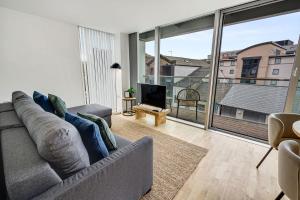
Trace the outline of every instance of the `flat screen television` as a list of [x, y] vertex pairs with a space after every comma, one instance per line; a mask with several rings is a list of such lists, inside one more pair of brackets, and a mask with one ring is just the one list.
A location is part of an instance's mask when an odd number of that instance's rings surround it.
[[166, 109], [166, 86], [157, 85], [147, 84], [142, 84], [138, 83], [138, 90], [137, 90], [139, 97], [139, 99], [138, 99], [140, 103], [157, 107], [164, 109]]

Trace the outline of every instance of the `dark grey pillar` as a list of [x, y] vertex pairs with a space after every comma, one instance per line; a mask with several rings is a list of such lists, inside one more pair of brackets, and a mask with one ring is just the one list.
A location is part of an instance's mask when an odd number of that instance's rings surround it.
[[138, 34], [136, 33], [132, 33], [130, 34], [129, 35], [129, 54], [130, 72], [130, 87], [132, 87], [136, 89], [137, 84], [138, 80]]

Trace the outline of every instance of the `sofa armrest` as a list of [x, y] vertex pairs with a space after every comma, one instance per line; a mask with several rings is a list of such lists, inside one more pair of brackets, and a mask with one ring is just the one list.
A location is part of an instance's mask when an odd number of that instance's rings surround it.
[[133, 200], [138, 199], [151, 189], [153, 182], [153, 140], [149, 137], [145, 137], [120, 149], [106, 158], [103, 159], [70, 177], [66, 179], [61, 183], [54, 186], [44, 193], [33, 199], [87, 199], [91, 200], [95, 199], [116, 200]]

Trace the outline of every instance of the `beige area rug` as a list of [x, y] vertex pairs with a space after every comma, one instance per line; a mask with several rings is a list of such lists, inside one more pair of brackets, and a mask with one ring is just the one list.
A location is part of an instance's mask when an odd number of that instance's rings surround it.
[[154, 182], [151, 191], [144, 196], [141, 200], [172, 200], [193, 172], [201, 160], [206, 154], [207, 150], [198, 146], [188, 143], [148, 127], [125, 119], [115, 115], [113, 116], [112, 131], [117, 134], [126, 138], [132, 141], [136, 141], [144, 136], [151, 136], [154, 141]]

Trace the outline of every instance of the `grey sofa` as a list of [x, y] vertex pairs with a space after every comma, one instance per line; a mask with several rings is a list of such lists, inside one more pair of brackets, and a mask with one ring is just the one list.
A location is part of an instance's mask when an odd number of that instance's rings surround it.
[[98, 104], [88, 104], [90, 105], [85, 105], [68, 108], [68, 110], [70, 113], [77, 114], [78, 112], [91, 114], [96, 115], [104, 119], [105, 119], [109, 126], [110, 128], [111, 126], [111, 121], [112, 109]]
[[[0, 119], [1, 159], [0, 176], [1, 174], [0, 186], [1, 194], [0, 199], [9, 199], [13, 200], [22, 199], [80, 199], [121, 200], [133, 200], [138, 199], [151, 189], [153, 181], [153, 142], [151, 138], [145, 137], [133, 143], [119, 136], [115, 135], [118, 146], [117, 150], [110, 152], [109, 156], [99, 161], [63, 180], [53, 169], [50, 164], [41, 157], [38, 152], [35, 144], [31, 138], [26, 128], [15, 112], [13, 103], [2, 103], [0, 106]], [[110, 125], [111, 124], [110, 117], [112, 111], [98, 111], [102, 107], [95, 104], [91, 106], [83, 106], [71, 108], [70, 112], [77, 113], [75, 112], [91, 113], [104, 116]]]

